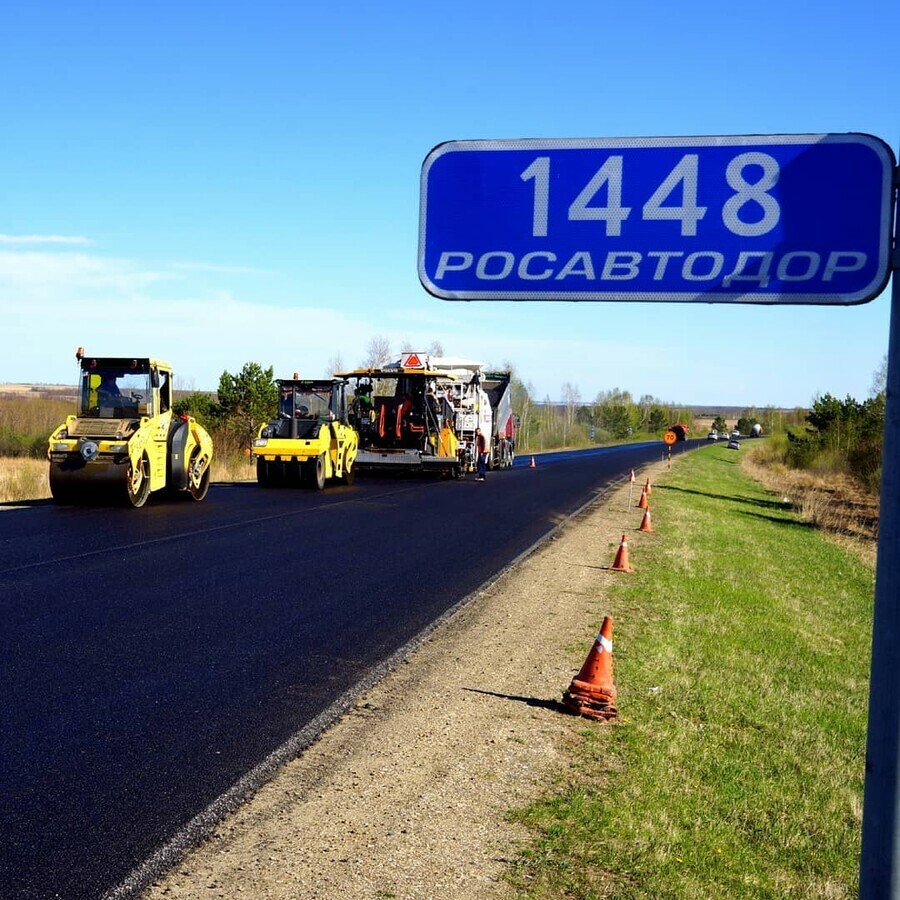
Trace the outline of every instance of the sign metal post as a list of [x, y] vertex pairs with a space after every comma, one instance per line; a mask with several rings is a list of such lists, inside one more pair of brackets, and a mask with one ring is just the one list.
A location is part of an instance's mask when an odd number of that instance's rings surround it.
[[[886, 401], [873, 627], [860, 871], [860, 900], [879, 900], [883, 898], [900, 898], [900, 249], [896, 246], [900, 232], [900, 212], [898, 208], [896, 215], [893, 248], [893, 273], [886, 392]], [[895, 174], [895, 188], [900, 187], [899, 168]]]

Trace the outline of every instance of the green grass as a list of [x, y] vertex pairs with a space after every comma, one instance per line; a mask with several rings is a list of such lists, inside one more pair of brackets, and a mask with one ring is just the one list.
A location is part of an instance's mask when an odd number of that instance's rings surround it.
[[524, 897], [707, 898], [851, 897], [856, 896], [874, 576], [870, 569], [826, 541], [739, 469], [739, 454], [715, 445], [682, 458], [652, 493], [654, 533], [629, 540], [635, 574], [621, 577], [613, 587], [607, 611], [615, 618], [614, 653], [620, 723], [613, 725], [584, 721], [556, 794], [513, 815], [532, 828], [533, 840], [511, 876]]

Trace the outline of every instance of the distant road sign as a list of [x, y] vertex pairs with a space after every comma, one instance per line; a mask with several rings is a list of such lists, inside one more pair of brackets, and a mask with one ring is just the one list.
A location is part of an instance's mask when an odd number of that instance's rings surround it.
[[879, 138], [862, 134], [797, 135], [559, 140], [551, 139], [447, 142], [434, 148], [424, 160], [421, 176], [419, 276], [424, 288], [437, 297], [450, 300], [666, 301], [728, 303], [852, 304], [870, 301], [882, 291], [889, 277], [894, 154]]
[[675, 443], [677, 439], [677, 435], [672, 431], [668, 431], [663, 434], [663, 439], [666, 444], [671, 445]]

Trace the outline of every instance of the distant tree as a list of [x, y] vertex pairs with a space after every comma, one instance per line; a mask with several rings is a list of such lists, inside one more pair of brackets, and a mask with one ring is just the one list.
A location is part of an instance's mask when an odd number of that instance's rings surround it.
[[787, 462], [796, 467], [803, 468], [819, 464], [824, 454], [832, 467], [842, 468], [856, 477], [870, 490], [877, 490], [881, 475], [885, 413], [885, 397], [883, 393], [860, 402], [849, 396], [842, 401], [830, 394], [815, 398], [806, 415], [807, 425], [803, 433], [788, 432]]
[[615, 388], [609, 391], [600, 391], [595, 401], [599, 423], [601, 427], [616, 439], [625, 439], [633, 433], [635, 427], [639, 424], [641, 415], [638, 407], [634, 404], [630, 392]]
[[[440, 340], [433, 340], [427, 347], [424, 352], [429, 356], [439, 357], [444, 355], [444, 350]], [[407, 338], [402, 341], [400, 349], [402, 353], [421, 352], [421, 346], [418, 347], [413, 344], [410, 339]]]
[[559, 446], [562, 439], [562, 430], [560, 426], [560, 418], [558, 414], [557, 407], [550, 398], [548, 394], [540, 405], [539, 427], [538, 434], [540, 441], [540, 448]]
[[376, 335], [371, 338], [367, 346], [366, 356], [362, 363], [362, 367], [367, 368], [378, 368], [390, 361], [392, 357], [391, 353], [390, 342], [384, 336]]
[[652, 428], [650, 422], [651, 413], [655, 407], [661, 407], [665, 405], [650, 394], [646, 394], [641, 396], [637, 404], [639, 417], [639, 425], [642, 431], [651, 432], [657, 429]]
[[653, 406], [650, 411], [648, 419], [648, 431], [652, 434], [663, 431], [667, 428], [669, 417], [666, 409], [660, 406]]
[[518, 434], [517, 441], [519, 450], [524, 450], [533, 446], [534, 428], [534, 423], [532, 414], [534, 405], [532, 398], [534, 391], [533, 385], [524, 383], [516, 374], [513, 365], [506, 363], [504, 369], [511, 372], [511, 402], [513, 414], [518, 416]]
[[762, 426], [763, 434], [767, 435], [771, 435], [780, 430], [780, 425], [783, 418], [782, 413], [773, 406], [769, 406], [764, 408], [761, 414], [760, 423]]
[[345, 371], [343, 360], [339, 352], [328, 360], [326, 367], [325, 377], [330, 378], [333, 374]]
[[173, 402], [173, 413], [177, 416], [187, 415], [194, 418], [207, 429], [213, 428], [221, 419], [221, 409], [214, 397], [208, 393], [194, 392]]
[[278, 389], [274, 381], [274, 367], [263, 369], [257, 362], [247, 362], [239, 374], [233, 375], [226, 370], [219, 379], [218, 398], [221, 415], [231, 436], [243, 446], [248, 446], [255, 437], [260, 425], [277, 414]]
[[720, 414], [715, 417], [712, 423], [712, 428], [718, 431], [723, 432], [727, 430], [727, 425], [726, 421], [723, 416]]
[[754, 425], [761, 424], [760, 420], [760, 416], [756, 408], [752, 407], [743, 410], [741, 416], [737, 419], [736, 428], [741, 434], [750, 434]]
[[886, 391], [888, 358], [886, 353], [879, 367], [873, 375], [873, 381], [870, 393], [874, 396], [884, 395]]
[[579, 389], [570, 382], [566, 382], [562, 388], [562, 398], [564, 410], [563, 425], [563, 443], [568, 445], [571, 429], [575, 423], [577, 411], [580, 404], [581, 398]]

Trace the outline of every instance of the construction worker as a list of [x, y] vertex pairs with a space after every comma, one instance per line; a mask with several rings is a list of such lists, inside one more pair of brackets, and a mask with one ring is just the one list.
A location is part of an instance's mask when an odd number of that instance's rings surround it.
[[115, 406], [121, 402], [121, 393], [117, 383], [116, 377], [111, 373], [105, 372], [101, 374], [101, 381], [97, 388], [98, 405], [103, 406]]
[[477, 475], [476, 480], [481, 481], [485, 481], [488, 455], [486, 440], [480, 428], [478, 426], [475, 430], [476, 468]]

